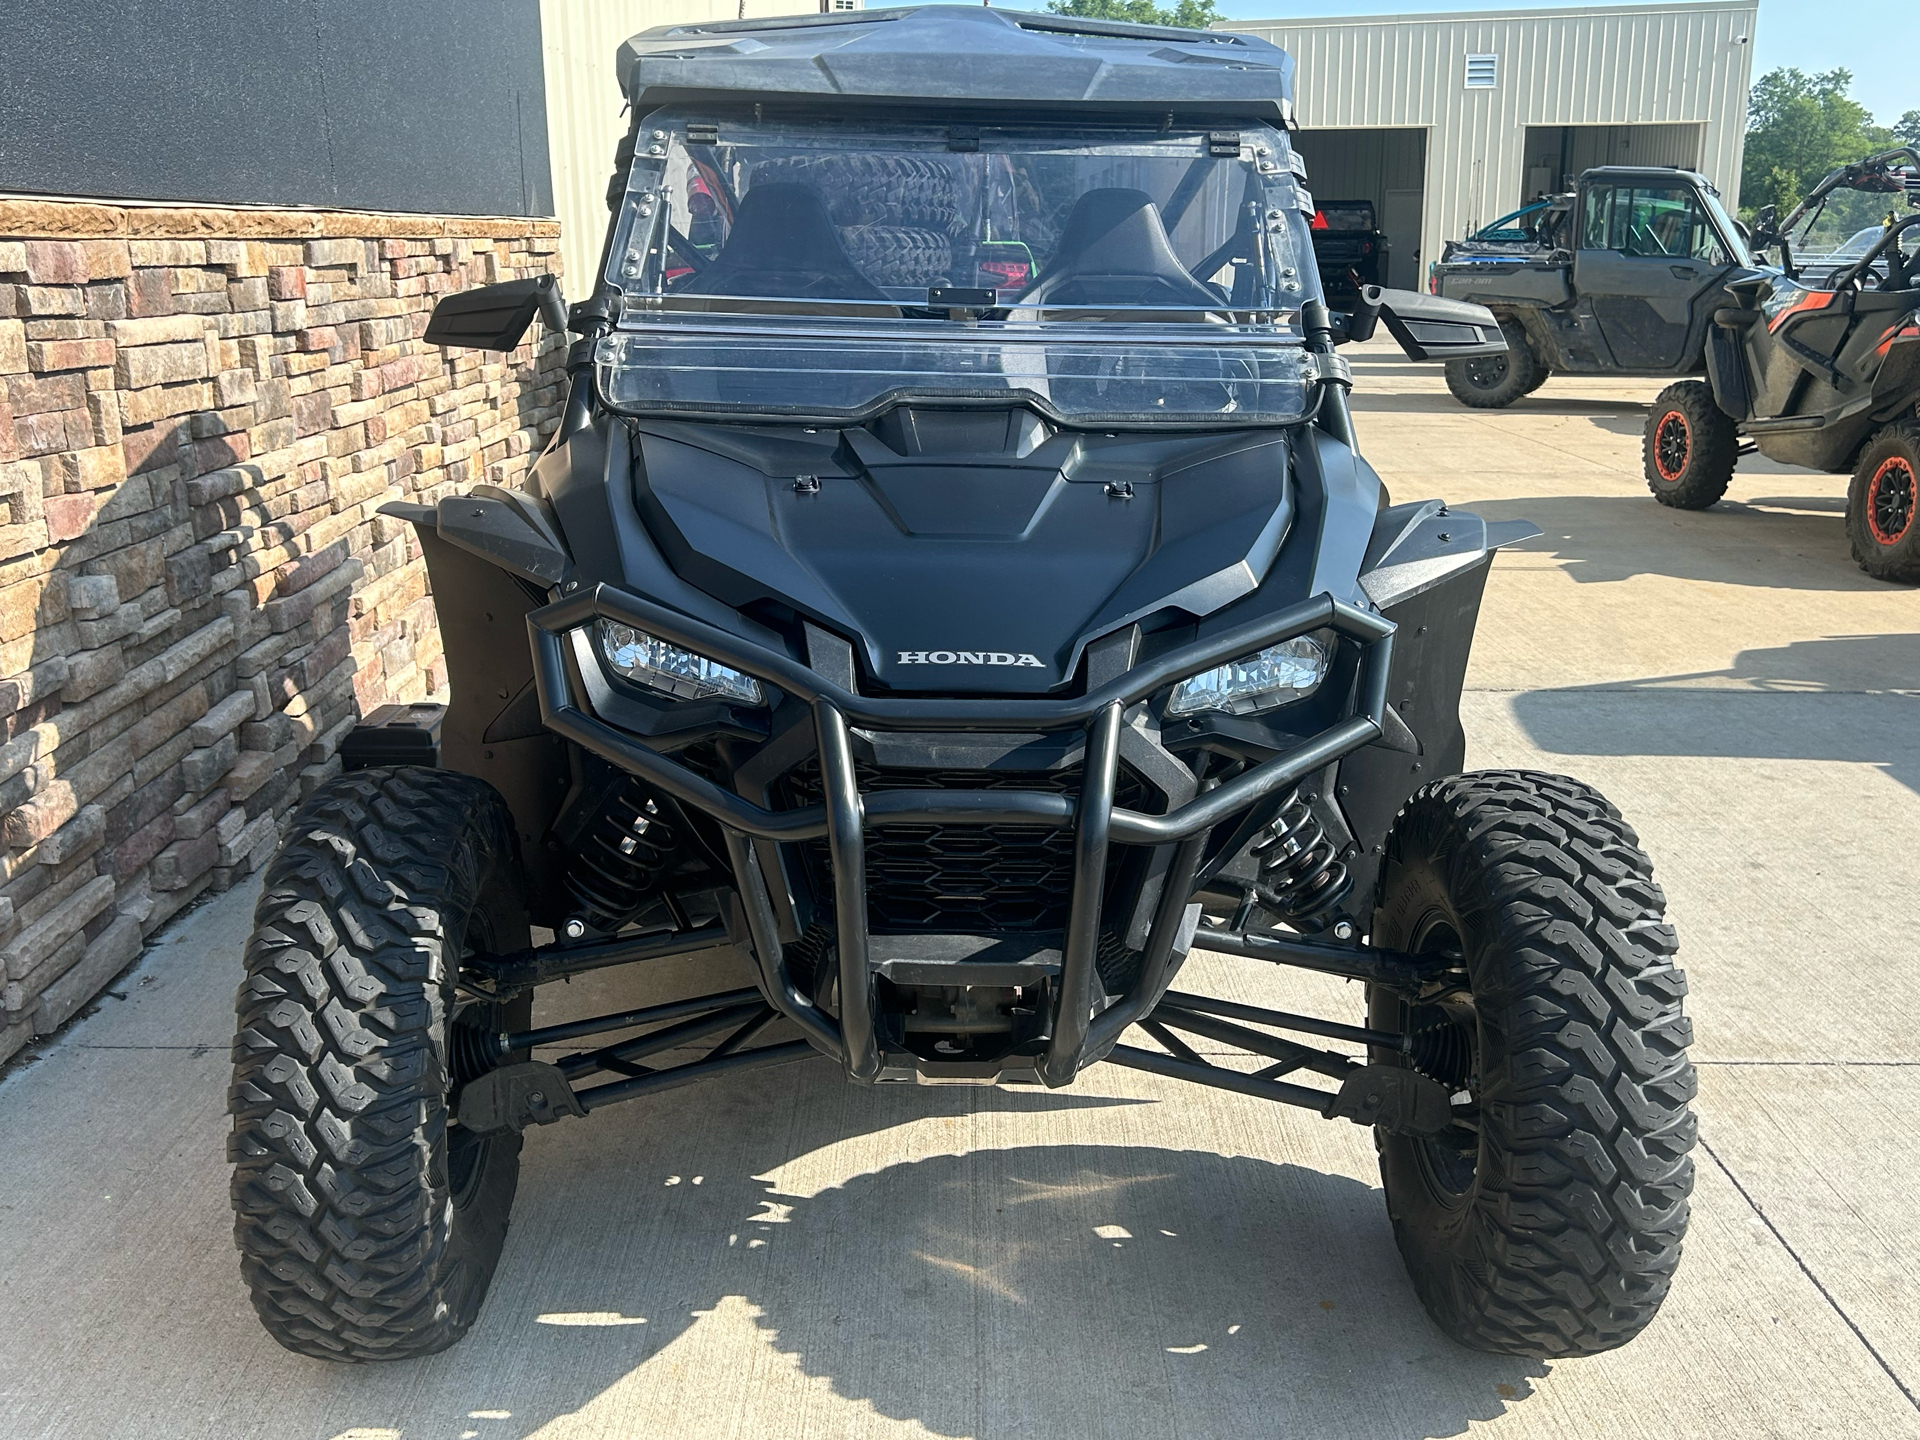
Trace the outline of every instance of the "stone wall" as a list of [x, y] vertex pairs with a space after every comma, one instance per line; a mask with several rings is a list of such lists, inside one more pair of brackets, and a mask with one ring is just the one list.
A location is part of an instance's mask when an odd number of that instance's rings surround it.
[[544, 334], [510, 356], [427, 347], [420, 339], [436, 296], [470, 284], [558, 270], [555, 222], [296, 211], [186, 209], [0, 199], [0, 848], [0, 1061], [72, 1016], [137, 955], [146, 936], [200, 893], [225, 888], [266, 861], [290, 807], [338, 768], [337, 747], [361, 713], [444, 688], [445, 671], [424, 566], [410, 527], [374, 513], [389, 499], [425, 501], [484, 480], [513, 484], [559, 419], [562, 345]]

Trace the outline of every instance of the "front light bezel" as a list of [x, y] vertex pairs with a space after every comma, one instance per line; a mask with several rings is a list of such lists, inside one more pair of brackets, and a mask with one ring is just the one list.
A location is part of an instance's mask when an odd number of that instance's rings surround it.
[[[764, 685], [755, 677], [626, 622], [600, 616], [588, 628], [591, 649], [610, 674], [652, 697], [682, 704], [709, 702], [764, 709], [768, 701]], [[644, 643], [656, 657], [682, 656], [699, 668], [693, 674], [639, 662], [622, 662], [617, 656], [620, 649]], [[616, 632], [626, 632], [627, 639], [615, 640]]]
[[[1334, 670], [1338, 654], [1338, 640], [1330, 630], [1321, 630], [1279, 641], [1256, 652], [1191, 675], [1172, 685], [1163, 709], [1168, 719], [1196, 723], [1206, 716], [1249, 717], [1264, 715], [1307, 701], [1319, 693]], [[1259, 664], [1275, 652], [1288, 651], [1292, 647], [1309, 647], [1317, 657], [1317, 671], [1309, 685], [1270, 685], [1255, 689], [1243, 684], [1238, 697], [1201, 698], [1198, 703], [1182, 703], [1183, 697], [1199, 682]]]

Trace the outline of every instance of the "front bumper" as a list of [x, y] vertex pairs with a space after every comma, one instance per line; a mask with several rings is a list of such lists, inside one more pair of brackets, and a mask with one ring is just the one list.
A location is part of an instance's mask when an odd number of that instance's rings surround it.
[[[924, 699], [856, 695], [787, 656], [603, 583], [528, 614], [536, 685], [546, 727], [713, 819], [723, 829], [765, 999], [859, 1082], [904, 1078], [992, 1079], [993, 1075], [942, 1074], [938, 1063], [883, 1052], [876, 1021], [864, 858], [867, 829], [915, 824], [1053, 826], [1073, 833], [1073, 880], [1062, 953], [1042, 1050], [1031, 1062], [1044, 1084], [1062, 1086], [1156, 1004], [1168, 981], [1195, 873], [1212, 829], [1382, 735], [1394, 623], [1323, 595], [1155, 658], [1080, 698]], [[568, 633], [601, 617], [634, 626], [752, 676], [811, 707], [822, 779], [820, 803], [774, 811], [735, 794], [591, 713], [571, 683], [566, 657]], [[1346, 714], [1311, 738], [1160, 816], [1115, 806], [1122, 719], [1128, 708], [1186, 677], [1300, 635], [1328, 628], [1359, 648], [1358, 681]], [[859, 790], [849, 736], [854, 726], [866, 731], [1082, 731], [1085, 756], [1078, 795], [1016, 790]], [[783, 958], [773, 902], [754, 842], [791, 843], [825, 836], [831, 853], [839, 1003], [836, 1017], [799, 992]], [[1134, 987], [1096, 1014], [1095, 966], [1110, 846], [1173, 846]]]

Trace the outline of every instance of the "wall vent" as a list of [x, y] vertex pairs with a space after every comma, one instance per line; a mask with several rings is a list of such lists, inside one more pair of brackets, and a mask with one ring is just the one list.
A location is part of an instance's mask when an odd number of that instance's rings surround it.
[[1494, 54], [1470, 54], [1466, 56], [1465, 88], [1495, 88], [1497, 83], [1498, 65], [1498, 56]]

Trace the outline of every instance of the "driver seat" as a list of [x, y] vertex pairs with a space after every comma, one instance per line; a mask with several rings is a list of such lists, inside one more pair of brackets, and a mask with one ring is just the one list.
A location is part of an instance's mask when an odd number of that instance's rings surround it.
[[1218, 309], [1226, 303], [1224, 296], [1189, 273], [1173, 250], [1157, 207], [1148, 194], [1136, 189], [1112, 187], [1088, 191], [1080, 197], [1069, 214], [1044, 275], [1011, 303], [1016, 310], [1038, 306], [1164, 305], [1169, 307]]

